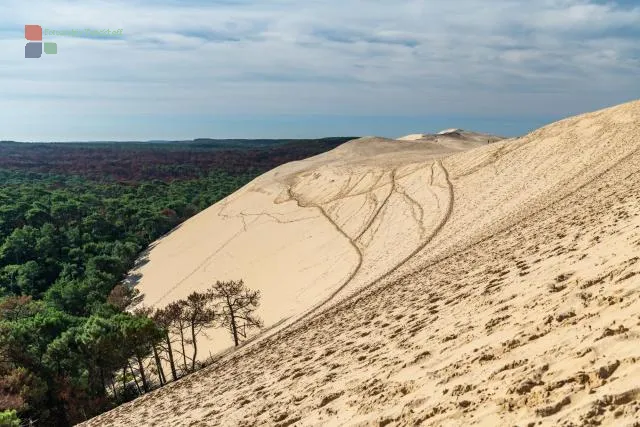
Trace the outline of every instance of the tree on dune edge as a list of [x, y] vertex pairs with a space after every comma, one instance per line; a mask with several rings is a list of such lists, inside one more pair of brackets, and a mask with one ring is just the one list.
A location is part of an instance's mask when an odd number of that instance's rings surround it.
[[[218, 281], [204, 293], [194, 292], [184, 299], [172, 303], [163, 309], [137, 308], [143, 299], [137, 289], [121, 284], [114, 287], [106, 299], [106, 305], [83, 321], [26, 296], [10, 297], [1, 300], [0, 307], [0, 368], [3, 375], [0, 384], [0, 414], [11, 421], [12, 414], [4, 409], [20, 408], [21, 414], [27, 414], [27, 420], [56, 420], [56, 425], [63, 426], [89, 419], [97, 412], [101, 412], [169, 383], [165, 370], [168, 365], [173, 381], [204, 366], [197, 363], [199, 337], [212, 328], [224, 328], [228, 330], [236, 347], [246, 338], [250, 329], [263, 327], [263, 322], [255, 314], [260, 302], [260, 292], [249, 289], [242, 280]], [[42, 349], [31, 348], [24, 336], [41, 337]], [[82, 390], [73, 382], [75, 378], [86, 378]], [[180, 366], [175, 362], [180, 359]]]
[[210, 290], [214, 298], [218, 303], [221, 313], [221, 325], [228, 328], [234, 341], [235, 346], [238, 346], [240, 342], [240, 337], [247, 338], [247, 329], [263, 327], [263, 323], [254, 313], [259, 306], [260, 298], [260, 292], [251, 290], [245, 286], [243, 280], [233, 281], [234, 280], [225, 282], [217, 281]]
[[[207, 304], [216, 317], [198, 309], [197, 301], [187, 298], [177, 306], [178, 317], [163, 318], [150, 310], [139, 309], [135, 303], [142, 297], [129, 285], [135, 281], [129, 275], [143, 251], [154, 241], [197, 213], [229, 195], [261, 174], [283, 163], [304, 158], [324, 152], [352, 138], [340, 138], [331, 140], [240, 143], [231, 151], [227, 143], [169, 144], [0, 144], [0, 316], [0, 415], [5, 418], [16, 416], [23, 425], [69, 426], [81, 422], [203, 366], [195, 360], [203, 355], [197, 340], [210, 328], [223, 324], [213, 300]], [[176, 322], [182, 322], [184, 342], [174, 333]]]
[[217, 319], [216, 311], [211, 305], [213, 301], [213, 295], [210, 293], [203, 293], [193, 292], [185, 300], [179, 301], [183, 308], [183, 314], [186, 321], [186, 325], [190, 334], [190, 340], [193, 350], [191, 358], [191, 371], [195, 371], [198, 348], [197, 345], [197, 336], [202, 333], [204, 329], [210, 328], [214, 326]]

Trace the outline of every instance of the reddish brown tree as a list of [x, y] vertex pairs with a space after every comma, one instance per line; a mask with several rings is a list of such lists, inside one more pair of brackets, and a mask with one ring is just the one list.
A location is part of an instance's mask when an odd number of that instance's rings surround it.
[[122, 284], [117, 284], [112, 290], [107, 298], [107, 302], [113, 305], [122, 311], [126, 310], [127, 308], [134, 307], [140, 303], [143, 299], [143, 295], [141, 295], [139, 289]]
[[33, 313], [34, 309], [31, 296], [10, 296], [0, 301], [0, 320], [13, 320], [30, 316]]

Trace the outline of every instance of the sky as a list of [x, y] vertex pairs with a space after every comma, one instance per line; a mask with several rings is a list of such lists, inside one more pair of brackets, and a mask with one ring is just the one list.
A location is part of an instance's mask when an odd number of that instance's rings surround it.
[[[511, 136], [521, 135], [558, 119], [640, 98], [640, 3], [636, 0], [615, 1], [573, 0], [157, 0], [1, 0], [0, 5], [0, 140], [41, 141], [190, 139], [195, 138], [293, 138], [372, 135], [396, 137], [412, 133], [428, 133], [454, 127]], [[53, 31], [81, 30], [79, 36], [44, 35], [44, 41], [57, 43], [57, 53], [26, 60], [24, 24], [36, 24]], [[123, 30], [121, 35], [100, 36], [83, 30]]]

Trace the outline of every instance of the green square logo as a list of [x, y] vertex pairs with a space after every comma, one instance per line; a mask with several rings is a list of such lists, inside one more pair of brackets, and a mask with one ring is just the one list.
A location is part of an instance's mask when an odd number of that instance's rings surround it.
[[45, 42], [44, 45], [44, 53], [47, 54], [57, 54], [57, 44], [52, 42]]

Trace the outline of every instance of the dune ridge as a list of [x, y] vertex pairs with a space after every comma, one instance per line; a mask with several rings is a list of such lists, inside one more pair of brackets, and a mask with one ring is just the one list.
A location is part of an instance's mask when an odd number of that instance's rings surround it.
[[[443, 143], [405, 142], [366, 136], [349, 142], [329, 152], [304, 160], [287, 164], [261, 176], [240, 190], [191, 219], [153, 245], [137, 268], [132, 271], [131, 280], [145, 296], [144, 305], [159, 308], [194, 291], [204, 291], [214, 280], [236, 280], [242, 277], [249, 287], [263, 291], [263, 300], [258, 313], [268, 325], [288, 326], [309, 315], [325, 304], [369, 284], [400, 265], [425, 244], [432, 230], [439, 227], [450, 206], [451, 189], [440, 159], [452, 153], [484, 145], [470, 138], [443, 138]], [[202, 344], [202, 358], [232, 345], [231, 340], [224, 331], [212, 330]]]
[[[264, 190], [266, 183], [277, 177], [276, 208], [294, 205], [297, 216], [316, 209], [319, 221], [309, 226], [337, 227], [344, 232], [324, 245], [341, 250], [338, 258], [362, 251], [360, 264], [357, 256], [343, 263], [315, 257], [314, 262], [328, 262], [338, 270], [316, 296], [299, 304], [316, 303], [254, 342], [219, 359], [214, 365], [89, 421], [87, 425], [270, 425], [633, 425], [640, 417], [640, 316], [640, 102], [633, 102], [560, 121], [518, 138], [459, 150], [412, 141], [395, 143], [373, 138], [350, 142], [330, 153], [277, 169], [246, 187]], [[415, 187], [408, 198], [395, 191], [398, 175]], [[344, 203], [330, 205], [344, 195], [362, 198], [360, 210]], [[378, 227], [371, 240], [359, 243], [374, 223]], [[228, 198], [240, 202], [248, 196], [241, 191]], [[366, 182], [351, 186], [354, 176]], [[357, 196], [359, 184], [369, 190]], [[416, 204], [409, 198], [426, 197]]]

